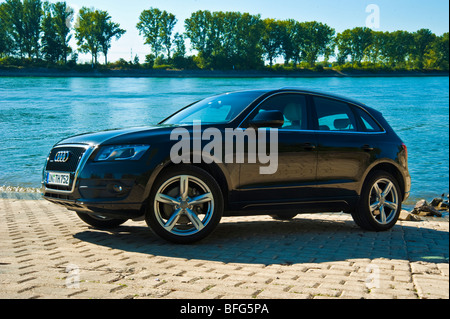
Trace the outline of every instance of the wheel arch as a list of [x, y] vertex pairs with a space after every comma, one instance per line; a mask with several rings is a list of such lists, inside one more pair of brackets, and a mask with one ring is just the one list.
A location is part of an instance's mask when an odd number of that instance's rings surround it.
[[360, 188], [360, 192], [359, 192], [361, 195], [362, 188], [364, 184], [367, 179], [373, 172], [378, 171], [384, 171], [392, 175], [396, 180], [397, 181], [400, 188], [401, 192], [402, 199], [405, 199], [405, 194], [406, 190], [405, 179], [401, 171], [397, 166], [395, 162], [390, 162], [384, 161], [386, 162], [380, 162], [375, 164], [371, 167], [367, 171], [363, 179]]

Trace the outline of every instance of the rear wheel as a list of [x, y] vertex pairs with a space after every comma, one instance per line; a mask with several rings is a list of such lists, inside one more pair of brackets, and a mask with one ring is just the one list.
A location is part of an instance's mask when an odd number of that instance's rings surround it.
[[151, 193], [149, 205], [146, 215], [146, 221], [149, 227], [159, 236], [169, 241], [182, 244], [186, 244], [198, 241], [206, 237], [213, 231], [220, 221], [223, 213], [223, 197], [219, 186], [213, 177], [205, 171], [196, 167], [190, 166], [182, 166], [168, 169], [158, 180], [155, 184]]
[[358, 206], [352, 213], [352, 216], [354, 220], [361, 228], [372, 231], [385, 231], [391, 229], [397, 221], [401, 210], [402, 200], [400, 189], [396, 180], [391, 174], [383, 171], [376, 171], [368, 177], [363, 187]]

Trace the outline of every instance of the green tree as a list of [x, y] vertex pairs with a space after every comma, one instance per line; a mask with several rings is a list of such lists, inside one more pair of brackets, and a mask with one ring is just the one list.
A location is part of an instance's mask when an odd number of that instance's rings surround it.
[[352, 61], [360, 65], [363, 60], [368, 54], [368, 50], [371, 44], [373, 39], [372, 30], [366, 27], [357, 27], [352, 29]]
[[281, 50], [286, 66], [292, 60], [295, 67], [300, 61], [300, 57], [302, 48], [304, 43], [305, 31], [302, 24], [292, 19], [287, 20], [280, 21], [281, 35]]
[[23, 0], [23, 15], [24, 45], [24, 49], [30, 59], [33, 55], [35, 58], [39, 58], [40, 54], [41, 21], [43, 14], [42, 4], [41, 0]]
[[41, 40], [42, 49], [42, 53], [45, 60], [52, 62], [57, 62], [61, 55], [60, 48], [58, 44], [58, 40], [54, 20], [51, 10], [51, 7], [48, 3], [44, 5], [44, 11], [45, 11], [41, 27], [43, 32]]
[[192, 14], [191, 17], [185, 20], [186, 36], [190, 39], [193, 49], [198, 51], [197, 60], [200, 68], [226, 69], [238, 68], [236, 69], [252, 69], [259, 68], [263, 64], [262, 55], [261, 38], [264, 27], [259, 15], [252, 15], [248, 13], [232, 12], [221, 12], [197, 11]]
[[449, 33], [447, 32], [442, 35], [437, 37], [436, 37], [431, 45], [429, 52], [425, 55], [426, 61], [426, 67], [432, 69], [449, 70]]
[[102, 52], [105, 57], [105, 64], [107, 64], [107, 55], [110, 48], [112, 39], [114, 38], [119, 39], [125, 32], [125, 30], [121, 29], [120, 25], [111, 21], [111, 16], [105, 11], [97, 10], [84, 7], [80, 9], [77, 25], [75, 28], [75, 36], [78, 41], [79, 50], [84, 53], [90, 53], [92, 57], [92, 64], [98, 64], [98, 53]]
[[338, 34], [335, 41], [339, 52], [338, 57], [338, 62], [342, 64], [350, 56], [352, 62], [360, 65], [364, 58], [369, 56], [369, 52], [371, 48], [373, 41], [373, 37], [372, 30], [366, 27], [356, 27], [356, 28], [344, 30], [343, 32]]
[[185, 63], [186, 48], [184, 35], [179, 33], [176, 33], [173, 41], [175, 48], [172, 57], [171, 61], [177, 69], [178, 68], [183, 68], [185, 67]]
[[216, 34], [218, 30], [214, 28], [213, 19], [213, 14], [209, 11], [204, 11], [200, 10], [191, 14], [190, 18], [185, 20], [185, 34], [187, 38], [189, 38], [193, 49], [198, 51], [198, 56], [199, 64], [200, 68], [204, 68], [209, 67], [211, 57], [213, 53], [214, 48], [214, 44], [217, 37]]
[[374, 64], [386, 64], [388, 60], [388, 56], [386, 47], [387, 47], [389, 40], [389, 32], [376, 31], [372, 31], [372, 42], [366, 50], [366, 54], [370, 62]]
[[98, 60], [98, 54], [100, 50], [100, 36], [101, 34], [99, 22], [96, 18], [95, 10], [91, 8], [83, 7], [79, 10], [78, 20], [75, 29], [75, 38], [77, 39], [77, 43], [79, 47], [79, 51], [83, 53], [90, 53], [92, 58], [91, 59], [92, 64], [97, 64]]
[[186, 53], [185, 37], [184, 35], [177, 32], [174, 37], [174, 44], [175, 48], [174, 52], [173, 57], [179, 56], [180, 57], [185, 57]]
[[69, 7], [66, 2], [58, 2], [51, 5], [51, 8], [53, 16], [53, 21], [56, 33], [58, 40], [57, 44], [60, 48], [61, 52], [61, 57], [65, 64], [67, 63], [68, 55], [72, 53], [72, 49], [69, 44], [72, 37], [71, 32], [70, 24], [73, 19], [74, 12], [73, 8]]
[[269, 65], [272, 66], [273, 64], [273, 60], [277, 58], [281, 54], [282, 34], [282, 27], [280, 21], [273, 19], [263, 19], [264, 26], [263, 35], [262, 33], [261, 43], [264, 50], [264, 54], [269, 61]]
[[162, 44], [165, 48], [167, 53], [167, 57], [169, 60], [171, 56], [172, 40], [172, 36], [173, 30], [177, 22], [177, 21], [176, 17], [172, 14], [165, 11], [163, 11], [162, 14], [161, 19], [161, 23], [160, 36]]
[[437, 38], [434, 44], [434, 49], [437, 55], [437, 63], [438, 67], [444, 70], [449, 70], [449, 32], [446, 32], [441, 36]]
[[350, 29], [348, 29], [336, 35], [335, 41], [338, 51], [337, 58], [337, 62], [341, 65], [345, 63], [351, 55], [352, 51], [352, 34]]
[[335, 30], [327, 25], [316, 21], [308, 22], [301, 23], [305, 33], [301, 55], [303, 60], [304, 60], [308, 63], [310, 67], [313, 67], [319, 56], [323, 55], [326, 61], [334, 50], [334, 40]]
[[153, 53], [157, 58], [165, 47], [167, 54], [167, 58], [170, 58], [172, 43], [172, 33], [177, 20], [174, 15], [165, 11], [162, 11], [156, 8], [150, 8], [150, 9], [142, 11], [139, 18], [139, 21], [136, 26], [139, 31], [139, 34], [145, 38], [145, 44], [149, 45]]
[[412, 52], [413, 45], [414, 41], [412, 34], [406, 31], [396, 31], [387, 33], [387, 40], [384, 46], [384, 50], [385, 54], [390, 66], [395, 67], [406, 67], [407, 60], [408, 60]]
[[23, 3], [19, 0], [6, 0], [5, 3], [2, 3], [2, 19], [7, 33], [11, 40], [11, 49], [10, 51], [22, 57], [25, 55], [24, 45], [25, 39], [25, 33], [23, 19]]
[[437, 36], [428, 29], [420, 29], [413, 34], [414, 43], [412, 53], [413, 60], [415, 67], [420, 68], [418, 69], [423, 69], [424, 66], [425, 56], [429, 51], [431, 49], [431, 45]]
[[48, 3], [48, 2], [44, 4], [44, 15], [41, 26], [42, 30], [42, 36], [41, 40], [42, 50], [45, 59], [52, 62], [58, 62], [62, 61], [66, 65], [68, 55], [73, 51], [69, 44], [71, 38], [70, 29], [70, 23], [73, 16], [73, 9], [67, 6], [66, 2]]
[[112, 38], [117, 40], [127, 31], [120, 28], [120, 24], [111, 21], [111, 17], [106, 11], [102, 11], [96, 10], [95, 18], [98, 22], [99, 27], [99, 31], [98, 40], [101, 52], [104, 54], [105, 60], [105, 66], [108, 63], [107, 56], [109, 50], [111, 46]]
[[262, 57], [263, 51], [261, 46], [261, 42], [264, 26], [262, 21], [259, 15], [252, 15], [248, 13], [232, 12], [226, 12], [223, 16], [223, 24], [221, 23], [220, 14], [216, 20], [216, 25], [220, 23], [223, 28], [221, 33], [217, 42], [217, 47], [215, 51], [218, 52], [220, 57], [225, 58], [222, 64], [217, 63], [217, 67], [224, 69], [236, 68], [237, 69], [256, 69], [261, 68], [264, 64]]
[[0, 57], [6, 56], [14, 52], [14, 47], [13, 49], [14, 42], [11, 36], [11, 30], [9, 22], [9, 15], [7, 9], [7, 3], [0, 3]]

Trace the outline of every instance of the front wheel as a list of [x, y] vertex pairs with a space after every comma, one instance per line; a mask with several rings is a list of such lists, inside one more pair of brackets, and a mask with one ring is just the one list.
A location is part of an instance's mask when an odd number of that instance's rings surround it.
[[196, 242], [206, 237], [213, 231], [220, 221], [223, 213], [223, 197], [219, 186], [213, 177], [205, 171], [199, 168], [191, 166], [172, 167], [162, 174], [162, 175], [154, 185], [150, 196], [148, 208], [146, 214], [146, 221], [148, 225], [156, 234], [165, 239], [174, 243], [185, 244]]
[[401, 210], [402, 200], [400, 189], [396, 180], [391, 174], [383, 171], [376, 171], [368, 177], [363, 187], [358, 206], [352, 213], [352, 216], [354, 220], [361, 228], [372, 231], [385, 231], [391, 229], [397, 221]]

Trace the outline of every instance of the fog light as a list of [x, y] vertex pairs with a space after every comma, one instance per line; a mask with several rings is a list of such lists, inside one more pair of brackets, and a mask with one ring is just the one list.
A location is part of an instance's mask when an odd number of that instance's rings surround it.
[[120, 185], [114, 184], [113, 186], [113, 190], [118, 193], [121, 193], [123, 191], [123, 187]]

